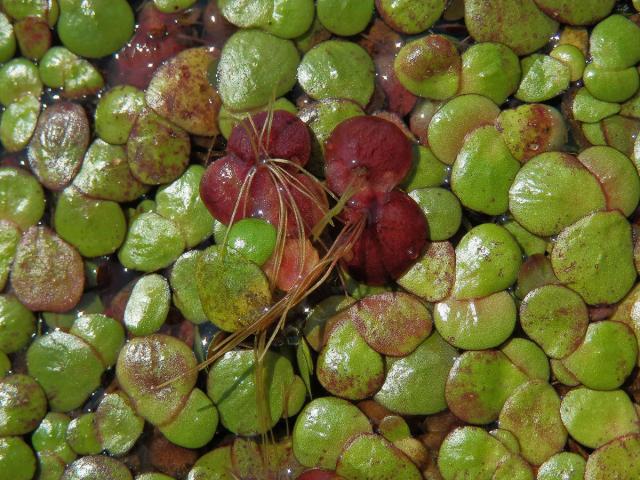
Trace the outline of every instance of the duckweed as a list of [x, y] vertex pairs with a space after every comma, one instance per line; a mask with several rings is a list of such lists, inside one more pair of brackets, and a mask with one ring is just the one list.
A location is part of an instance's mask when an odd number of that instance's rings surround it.
[[352, 480], [425, 479], [558, 480], [635, 480], [640, 474], [639, 384], [640, 286], [639, 204], [640, 200], [640, 33], [637, 1], [609, 0], [361, 0], [135, 0], [0, 0], [0, 480], [222, 480], [244, 479]]

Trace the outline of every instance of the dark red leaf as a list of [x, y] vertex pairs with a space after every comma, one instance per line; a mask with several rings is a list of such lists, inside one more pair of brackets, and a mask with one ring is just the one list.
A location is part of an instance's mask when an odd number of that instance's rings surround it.
[[405, 177], [412, 165], [412, 148], [411, 143], [400, 129], [392, 123], [379, 117], [361, 116], [346, 120], [336, 127], [326, 143], [326, 176], [329, 188], [340, 196], [350, 184], [354, 185], [364, 192], [368, 189], [377, 192], [388, 192], [395, 188]]
[[[311, 142], [308, 127], [297, 116], [282, 110], [273, 111], [273, 119], [270, 128], [264, 128], [268, 117], [268, 112], [261, 112], [242, 122], [233, 129], [228, 144], [228, 150], [248, 162], [255, 162], [263, 158], [283, 159], [290, 160], [302, 166], [308, 162], [311, 151]], [[256, 147], [259, 153], [256, 159]], [[262, 143], [258, 142], [262, 136]]]
[[422, 252], [427, 242], [427, 224], [426, 219], [422, 211], [415, 201], [405, 193], [399, 190], [394, 190], [379, 200], [375, 225], [380, 248], [380, 255], [390, 277], [394, 279], [398, 278], [412, 265]]
[[140, 13], [138, 27], [131, 41], [115, 56], [108, 75], [111, 85], [124, 84], [131, 85], [141, 89], [145, 89], [158, 66], [168, 59], [173, 57], [188, 46], [181, 36], [186, 34], [187, 29], [179, 23], [179, 14], [162, 14], [151, 3], [147, 3]]
[[[226, 225], [230, 223], [235, 205], [246, 177], [252, 167], [234, 155], [230, 154], [210, 164], [203, 176], [200, 186], [200, 196], [204, 204], [215, 218]], [[240, 205], [235, 220], [244, 219], [245, 205]]]
[[386, 283], [390, 280], [396, 280], [412, 265], [422, 252], [427, 242], [427, 225], [426, 220], [419, 206], [406, 194], [398, 189], [386, 194], [380, 194], [370, 208], [366, 226], [361, 236], [355, 243], [352, 257], [343, 261], [351, 274], [355, 278], [371, 285], [381, 285]]

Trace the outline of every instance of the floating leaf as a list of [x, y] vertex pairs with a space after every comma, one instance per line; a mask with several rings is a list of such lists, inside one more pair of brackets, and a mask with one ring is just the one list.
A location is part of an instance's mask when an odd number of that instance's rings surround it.
[[23, 304], [33, 311], [64, 312], [74, 307], [80, 300], [83, 291], [85, 279], [84, 268], [81, 257], [75, 249], [61, 239], [46, 227], [33, 227], [25, 232], [17, 248], [16, 254], [11, 273], [11, 282], [16, 295]]
[[42, 184], [52, 190], [61, 190], [71, 182], [79, 170], [89, 143], [90, 135], [89, 122], [83, 107], [69, 102], [59, 102], [50, 106], [41, 114], [35, 131], [28, 148], [28, 157], [31, 168]]
[[209, 320], [223, 330], [232, 332], [249, 325], [261, 315], [270, 304], [271, 294], [267, 278], [257, 265], [229, 249], [224, 250], [218, 246], [212, 246], [205, 250], [196, 269], [196, 280], [203, 309]]

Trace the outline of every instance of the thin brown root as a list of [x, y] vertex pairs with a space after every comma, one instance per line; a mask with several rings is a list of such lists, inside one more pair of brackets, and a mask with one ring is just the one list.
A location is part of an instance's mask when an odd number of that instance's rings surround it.
[[[340, 233], [326, 254], [296, 286], [251, 324], [231, 334], [223, 340], [211, 351], [209, 357], [195, 367], [161, 384], [155, 388], [163, 388], [185, 375], [204, 369], [224, 355], [237, 347], [249, 337], [259, 332], [264, 331], [276, 322], [282, 325], [282, 319], [286, 317], [290, 310], [324, 283], [338, 263], [352, 247], [363, 231], [365, 223], [364, 218], [355, 223], [346, 225]], [[264, 347], [270, 346], [271, 338]]]
[[[275, 100], [274, 96], [276, 91], [274, 89], [274, 93], [271, 97], [268, 105], [267, 112], [267, 119], [260, 134], [260, 144], [264, 145], [265, 155], [267, 157], [269, 157], [268, 151], [269, 152], [271, 137], [272, 126], [274, 117], [274, 108]], [[266, 143], [264, 136], [266, 132]]]
[[[276, 164], [271, 164], [270, 167], [275, 169], [284, 177], [283, 182], [285, 181], [284, 178], [288, 179], [289, 184], [302, 195], [309, 199], [319, 211], [326, 212], [329, 206], [318, 197], [318, 193], [313, 191], [298, 178], [283, 168]], [[314, 185], [320, 190], [324, 190], [323, 184], [316, 179], [314, 179]]]
[[347, 283], [348, 279], [346, 277], [346, 272], [341, 269], [339, 269], [338, 273], [338, 277], [341, 285], [342, 291], [343, 291], [345, 296], [348, 296], [348, 288]]
[[348, 202], [359, 190], [359, 185], [355, 178], [347, 185], [347, 187], [334, 206], [326, 212], [325, 216], [317, 222], [317, 223], [313, 228], [311, 234], [313, 239], [317, 240], [328, 225], [334, 225], [333, 220], [335, 218], [340, 214]]
[[206, 156], [204, 160], [204, 163], [205, 167], [209, 166], [211, 162], [211, 159], [214, 155], [214, 149], [216, 141], [216, 137], [212, 137], [210, 143], [209, 147], [208, 147]]
[[[245, 131], [249, 139], [254, 154], [257, 160], [260, 156], [260, 145], [255, 141], [258, 137], [258, 133], [255, 125], [250, 114], [247, 117], [239, 123]], [[247, 127], [245, 120], [247, 120], [249, 127]]]
[[238, 210], [242, 201], [244, 204], [242, 208], [242, 216], [243, 218], [246, 210], [246, 199], [257, 170], [253, 167], [247, 175], [244, 180], [234, 206], [230, 220], [223, 239], [222, 250], [221, 254], [224, 259], [227, 249], [227, 243], [229, 231], [232, 225], [233, 225], [238, 214]]
[[[296, 268], [300, 268], [301, 271], [304, 267], [304, 260], [306, 257], [306, 245], [305, 228], [304, 223], [296, 202], [288, 186], [282, 177], [277, 171], [271, 171], [271, 175], [280, 182], [281, 186], [285, 193], [285, 199], [287, 208], [286, 211], [291, 211], [294, 216], [294, 220], [297, 230], [297, 239], [299, 243], [300, 253], [297, 259], [298, 261]], [[274, 279], [278, 278], [281, 266], [281, 259], [275, 270]], [[284, 256], [284, 251], [287, 247], [287, 241], [285, 238], [282, 253]], [[285, 226], [285, 231], [288, 231], [288, 220]], [[302, 264], [298, 263], [302, 258]], [[272, 344], [270, 340], [269, 345]]]
[[[285, 199], [287, 210], [291, 210], [293, 213], [299, 239], [304, 238], [304, 223], [295, 199], [292, 194], [288, 184], [279, 170], [268, 167], [270, 174], [276, 185], [279, 185], [281, 189], [285, 191]], [[304, 247], [303, 249], [303, 258], [304, 256]]]
[[288, 214], [287, 210], [287, 206], [282, 196], [282, 192], [277, 186], [278, 184], [275, 179], [272, 172], [269, 169], [269, 175], [276, 186], [276, 190], [278, 197], [279, 214], [278, 219], [278, 226], [276, 240], [276, 245], [274, 253], [274, 267], [272, 276], [269, 279], [271, 289], [274, 289], [280, 270], [285, 248], [287, 233]]
[[272, 127], [275, 109], [274, 109], [276, 98], [276, 87], [274, 84], [267, 106], [267, 121], [263, 124], [263, 128], [259, 138], [260, 143], [263, 145], [265, 144], [264, 139], [265, 131], [267, 136], [267, 141], [265, 147], [264, 145], [265, 155], [266, 159], [270, 156], [268, 152], [269, 151], [271, 136]]
[[[267, 381], [264, 363], [265, 343], [266, 334], [261, 333], [254, 338], [254, 360], [255, 368], [254, 370], [256, 390], [256, 408], [258, 420], [258, 424], [261, 434], [263, 444], [267, 444], [267, 432], [269, 431], [271, 414], [266, 387]], [[263, 465], [267, 460], [265, 455], [262, 456]]]
[[279, 164], [283, 164], [292, 167], [298, 171], [306, 176], [322, 189], [326, 194], [332, 198], [337, 201], [338, 197], [322, 182], [315, 177], [315, 175], [310, 172], [302, 166], [297, 163], [290, 160], [284, 159], [270, 159], [271, 162]]
[[[348, 225], [338, 237], [332, 247], [322, 259], [312, 269], [282, 300], [287, 300], [283, 305], [276, 327], [272, 333], [267, 344], [268, 348], [275, 339], [276, 335], [283, 328], [290, 310], [298, 304], [306, 297], [322, 285], [327, 279], [345, 253], [352, 248], [353, 244], [361, 234], [365, 223], [363, 219], [355, 224]], [[342, 238], [342, 233], [346, 233]]]

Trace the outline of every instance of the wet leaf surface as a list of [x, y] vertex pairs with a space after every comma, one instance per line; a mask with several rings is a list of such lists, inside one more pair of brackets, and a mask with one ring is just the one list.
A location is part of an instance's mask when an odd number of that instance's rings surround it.
[[34, 311], [64, 312], [74, 307], [80, 300], [85, 283], [84, 269], [80, 255], [75, 249], [61, 239], [46, 227], [33, 227], [25, 232], [17, 248], [14, 262], [11, 273], [11, 280], [13, 288], [19, 300], [29, 308]]
[[164, 64], [157, 70], [148, 87], [146, 93], [147, 104], [159, 114], [192, 134], [207, 136], [213, 136], [218, 133], [217, 120], [221, 101], [216, 91], [210, 84], [208, 80], [208, 71], [210, 64], [216, 60], [216, 56], [206, 48], [202, 47], [183, 51]]
[[60, 190], [69, 184], [78, 172], [88, 146], [90, 137], [89, 123], [84, 109], [79, 105], [68, 102], [58, 102], [48, 108], [41, 114], [28, 150], [28, 155], [30, 167], [43, 185], [52, 190]]

